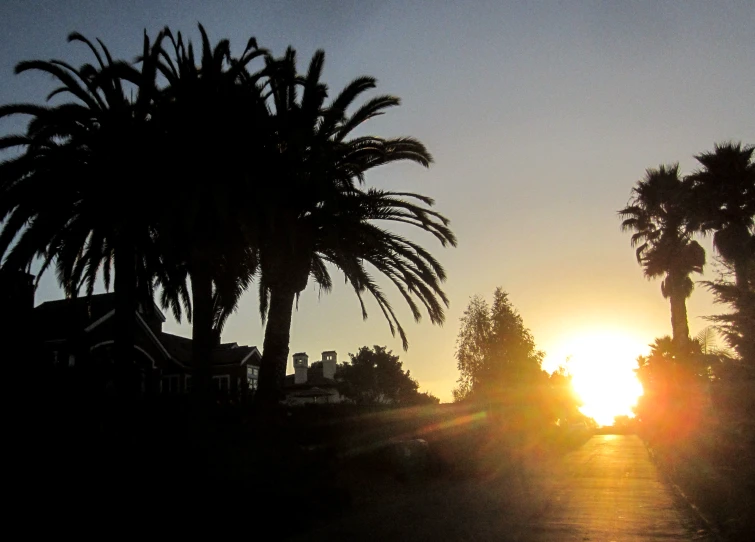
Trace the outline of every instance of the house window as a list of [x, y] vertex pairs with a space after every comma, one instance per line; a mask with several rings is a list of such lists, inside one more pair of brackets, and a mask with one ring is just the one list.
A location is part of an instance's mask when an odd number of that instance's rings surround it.
[[161, 380], [161, 392], [167, 394], [173, 394], [178, 393], [179, 389], [179, 375], [164, 375]]
[[258, 376], [259, 368], [254, 366], [247, 366], [247, 379], [248, 385], [250, 389], [256, 389], [257, 385]]
[[217, 375], [212, 377], [214, 382], [217, 387], [217, 390], [224, 393], [228, 393], [230, 390], [230, 375]]

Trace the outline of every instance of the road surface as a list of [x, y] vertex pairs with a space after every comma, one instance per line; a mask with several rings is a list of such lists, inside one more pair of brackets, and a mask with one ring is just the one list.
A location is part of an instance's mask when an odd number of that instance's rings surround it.
[[362, 507], [336, 521], [318, 526], [300, 540], [360, 540], [457, 541], [590, 541], [709, 540], [689, 511], [661, 479], [640, 439], [632, 435], [602, 435], [593, 437], [578, 449], [568, 454], [561, 460], [514, 478], [492, 476], [487, 479], [460, 481], [434, 481], [397, 491], [386, 491], [385, 498], [371, 506]]
[[533, 534], [526, 540], [591, 540], [595, 541], [628, 540], [679, 540], [702, 539], [701, 535], [695, 536], [695, 523], [667, 486], [660, 478], [655, 466], [649, 461], [647, 452], [640, 439], [632, 435], [603, 435], [595, 436], [565, 459], [563, 476], [556, 484], [539, 521], [532, 524]]

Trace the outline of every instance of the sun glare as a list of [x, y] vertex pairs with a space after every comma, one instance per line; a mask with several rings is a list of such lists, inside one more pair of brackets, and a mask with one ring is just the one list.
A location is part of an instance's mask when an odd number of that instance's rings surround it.
[[[584, 404], [580, 409], [582, 413], [594, 419], [600, 425], [612, 425], [616, 416], [624, 415], [634, 417], [632, 409], [644, 391], [634, 372], [636, 365], [636, 357], [647, 348], [642, 342], [620, 333], [604, 333], [587, 333], [566, 341], [560, 348], [561, 364], [565, 366], [572, 376], [572, 385]], [[550, 365], [555, 361], [554, 356], [549, 356]]]

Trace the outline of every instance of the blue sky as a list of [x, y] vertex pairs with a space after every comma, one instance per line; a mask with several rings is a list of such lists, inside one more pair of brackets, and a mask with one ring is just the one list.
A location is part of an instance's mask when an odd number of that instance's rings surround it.
[[[424, 388], [447, 400], [457, 375], [453, 352], [459, 319], [471, 294], [490, 295], [495, 286], [503, 286], [553, 364], [590, 336], [616, 337], [616, 351], [605, 352], [606, 362], [635, 357], [657, 335], [670, 333], [669, 312], [658, 282], [645, 282], [616, 214], [647, 167], [678, 160], [685, 172], [694, 169], [693, 154], [712, 148], [714, 142], [732, 139], [755, 144], [755, 37], [755, 5], [751, 2], [549, 2], [513, 3], [489, 1], [466, 3], [395, 1], [371, 2], [301, 1], [254, 2], [66, 1], [4, 0], [0, 6], [3, 29], [0, 51], [0, 102], [41, 101], [53, 86], [48, 77], [11, 74], [18, 60], [59, 57], [75, 64], [90, 60], [82, 47], [65, 43], [71, 30], [103, 39], [115, 55], [131, 59], [140, 51], [143, 30], [154, 36], [165, 24], [197, 39], [196, 22], [203, 22], [214, 41], [227, 36], [238, 51], [251, 36], [278, 54], [291, 44], [298, 50], [302, 71], [315, 49], [326, 50], [325, 80], [335, 93], [354, 77], [365, 74], [379, 78], [378, 92], [400, 95], [403, 106], [374, 121], [370, 129], [379, 136], [413, 135], [425, 142], [437, 160], [429, 170], [407, 165], [392, 166], [367, 178], [369, 185], [414, 190], [434, 197], [460, 239], [457, 249], [440, 249], [431, 238], [417, 237], [436, 253], [448, 270], [447, 292], [452, 302], [444, 328], [412, 323], [398, 296], [391, 294], [409, 333], [410, 349], [400, 357]], [[332, 294], [322, 297], [310, 286], [302, 297], [292, 325], [291, 352], [307, 350], [311, 359], [324, 350], [336, 349], [342, 359], [362, 345], [384, 344], [398, 352], [402, 349], [373, 304], [368, 322], [361, 321], [357, 299], [338, 282]], [[255, 291], [251, 291], [227, 326], [224, 340], [260, 345], [263, 337]], [[692, 332], [706, 326], [701, 317], [716, 312], [709, 294], [698, 287], [688, 304]], [[37, 302], [61, 296], [49, 276], [38, 290]], [[170, 322], [168, 329], [188, 335], [190, 328]], [[22, 124], [3, 123], [0, 133], [22, 128]]]

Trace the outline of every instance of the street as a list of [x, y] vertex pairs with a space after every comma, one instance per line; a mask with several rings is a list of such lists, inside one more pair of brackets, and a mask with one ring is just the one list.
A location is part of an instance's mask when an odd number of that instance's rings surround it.
[[599, 541], [622, 540], [689, 540], [696, 527], [684, 509], [675, 504], [672, 492], [660, 479], [656, 468], [649, 460], [647, 452], [641, 440], [633, 435], [600, 435], [594, 437], [578, 450], [568, 455], [565, 461], [564, 475], [556, 484], [539, 521], [533, 522], [531, 535], [525, 540], [594, 540]]
[[502, 478], [494, 476], [487, 480], [437, 481], [387, 494], [384, 500], [372, 506], [359, 509], [337, 521], [318, 526], [301, 540], [340, 540], [485, 541], [489, 540], [534, 541], [589, 541], [708, 540], [686, 507], [674, 499], [673, 493], [661, 479], [641, 440], [633, 435], [596, 435], [578, 449], [568, 454], [554, 464], [544, 465], [520, 476]]

